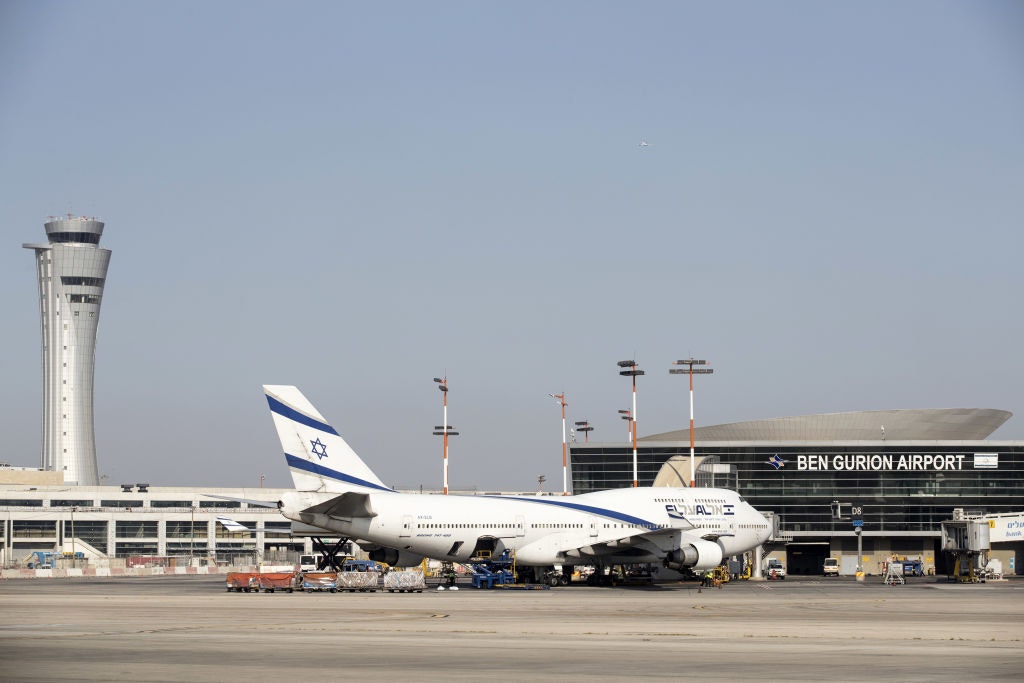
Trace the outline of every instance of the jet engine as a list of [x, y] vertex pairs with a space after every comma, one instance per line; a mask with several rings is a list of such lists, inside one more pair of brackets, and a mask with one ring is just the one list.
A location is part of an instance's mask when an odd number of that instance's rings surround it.
[[[423, 561], [424, 556], [395, 548], [378, 546], [367, 551], [370, 559], [376, 562], [381, 562], [393, 567], [410, 567], [417, 566]], [[364, 545], [362, 549], [367, 549]]]
[[721, 564], [723, 557], [723, 551], [721, 546], [715, 542], [704, 540], [695, 540], [686, 545], [681, 546], [679, 550], [671, 551], [665, 558], [663, 563], [665, 567], [676, 570], [688, 567], [698, 571], [712, 568]]

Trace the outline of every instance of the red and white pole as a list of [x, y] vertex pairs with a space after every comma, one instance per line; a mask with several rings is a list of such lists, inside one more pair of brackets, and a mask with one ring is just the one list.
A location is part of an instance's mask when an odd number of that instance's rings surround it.
[[447, 410], [447, 381], [445, 376], [442, 383], [443, 388], [442, 392], [443, 396], [443, 494], [448, 495], [448, 433]]
[[695, 448], [694, 398], [693, 377], [692, 364], [689, 369], [690, 415], [689, 430], [690, 428], [690, 488], [695, 487]]
[[697, 360], [692, 358], [685, 360], [678, 360], [673, 362], [673, 365], [683, 365], [687, 366], [685, 370], [677, 368], [669, 370], [670, 374], [680, 374], [685, 373], [689, 375], [690, 410], [690, 421], [689, 425], [690, 433], [690, 488], [695, 487], [695, 431], [694, 408], [694, 391], [693, 374], [711, 374], [715, 371], [711, 368], [701, 367], [695, 370], [693, 366], [706, 366], [707, 360]]
[[633, 487], [638, 487], [637, 440], [637, 429], [636, 418], [637, 414], [636, 401], [636, 375], [632, 376], [632, 398], [633, 404], [631, 416], [632, 435], [633, 447]]
[[562, 427], [563, 483], [563, 495], [567, 495], [567, 452], [566, 429], [566, 418], [565, 411], [566, 405], [564, 392], [556, 397], [560, 400], [561, 407]]
[[443, 437], [443, 494], [447, 496], [448, 490], [448, 446], [449, 436], [459, 435], [457, 431], [452, 430], [447, 420], [447, 394], [448, 390], [446, 377], [442, 378], [435, 377], [434, 380], [437, 384], [443, 395], [443, 424], [439, 426], [435, 426], [434, 435], [439, 435]]

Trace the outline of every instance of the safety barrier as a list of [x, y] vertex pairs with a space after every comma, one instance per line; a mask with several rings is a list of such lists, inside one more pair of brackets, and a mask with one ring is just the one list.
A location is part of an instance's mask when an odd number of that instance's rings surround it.
[[119, 568], [97, 567], [42, 569], [6, 569], [0, 570], [0, 579], [29, 579], [111, 577], [136, 577], [178, 575], [217, 575], [242, 570], [256, 571], [255, 567], [202, 566], [200, 567], [175, 567], [171, 568], [157, 567], [141, 567]]

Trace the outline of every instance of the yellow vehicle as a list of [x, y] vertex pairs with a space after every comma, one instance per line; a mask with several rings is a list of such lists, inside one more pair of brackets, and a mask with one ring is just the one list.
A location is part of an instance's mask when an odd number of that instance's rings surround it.
[[730, 579], [730, 572], [726, 566], [721, 565], [715, 567], [713, 570], [713, 578], [716, 586], [717, 585], [728, 583]]

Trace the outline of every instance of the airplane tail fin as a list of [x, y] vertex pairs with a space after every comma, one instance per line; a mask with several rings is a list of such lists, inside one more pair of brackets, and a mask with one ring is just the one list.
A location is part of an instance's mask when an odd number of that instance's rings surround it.
[[302, 491], [338, 492], [368, 490], [392, 491], [381, 481], [295, 386], [264, 385], [264, 390], [276, 428], [296, 489]]

